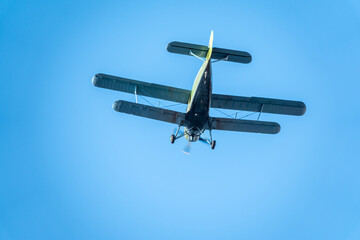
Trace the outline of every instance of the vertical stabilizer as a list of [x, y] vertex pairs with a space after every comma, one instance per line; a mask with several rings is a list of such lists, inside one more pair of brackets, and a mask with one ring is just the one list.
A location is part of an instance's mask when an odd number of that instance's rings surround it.
[[213, 44], [213, 29], [211, 32], [208, 48], [209, 48], [208, 52], [206, 56], [206, 60], [210, 60], [212, 54]]

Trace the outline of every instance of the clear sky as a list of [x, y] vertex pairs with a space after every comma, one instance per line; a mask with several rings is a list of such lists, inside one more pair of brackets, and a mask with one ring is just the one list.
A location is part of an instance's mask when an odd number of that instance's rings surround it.
[[[294, 239], [360, 239], [360, 156], [359, 152], [360, 86], [360, 5], [358, 1], [148, 1], [23, 1], [1, 0], [0, 8], [0, 240], [33, 239]], [[190, 89], [201, 62], [195, 58], [167, 53], [166, 46], [169, 41], [181, 41], [207, 45], [211, 29], [214, 30], [214, 46], [247, 51], [254, 57], [251, 64], [220, 62], [213, 66], [214, 93], [266, 97], [304, 101], [308, 108], [303, 117], [263, 114], [261, 120], [277, 121], [282, 126], [280, 134], [269, 135], [229, 132], [212, 132], [218, 144], [215, 150], [201, 143], [193, 143], [191, 156], [181, 152], [186, 143], [183, 138], [172, 145], [169, 139], [175, 125], [114, 112], [111, 104], [118, 99], [135, 100], [132, 95], [93, 87], [91, 77], [99, 72], [183, 88]]]

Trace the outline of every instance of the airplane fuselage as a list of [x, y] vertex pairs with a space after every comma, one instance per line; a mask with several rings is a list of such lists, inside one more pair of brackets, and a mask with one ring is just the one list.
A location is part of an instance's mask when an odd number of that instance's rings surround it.
[[208, 123], [209, 119], [209, 115], [210, 105], [212, 90], [212, 80], [211, 63], [210, 59], [206, 59], [203, 64], [199, 71], [194, 83], [188, 105], [184, 123], [185, 127], [185, 135], [186, 139], [193, 142], [198, 140], [200, 136], [204, 131]]

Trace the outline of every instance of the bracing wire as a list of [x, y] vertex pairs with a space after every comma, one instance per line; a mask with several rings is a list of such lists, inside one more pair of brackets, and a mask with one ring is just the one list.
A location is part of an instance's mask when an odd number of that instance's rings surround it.
[[215, 108], [213, 109], [225, 115], [226, 116], [231, 117], [229, 118], [233, 118], [234, 117], [218, 109]]
[[254, 112], [252, 113], [251, 113], [239, 118], [239, 119], [243, 119], [244, 118], [255, 114], [259, 112]]
[[182, 104], [183, 103], [178, 103], [176, 104], [166, 105], [162, 107], [165, 108], [177, 106]]
[[139, 96], [145, 101], [152, 106], [155, 107], [153, 104], [144, 97], [140, 95], [137, 96]]
[[[236, 114], [232, 114], [231, 115], [224, 112], [218, 109], [214, 108], [215, 110], [219, 112], [228, 117], [238, 119], [242, 119], [253, 115], [259, 113], [257, 112], [253, 112], [249, 114], [243, 116], [239, 118], [236, 117], [239, 112], [234, 113]], [[235, 115], [235, 117], [233, 116]]]
[[[153, 104], [143, 96], [142, 95], [138, 95], [139, 97], [145, 101], [150, 105], [154, 107], [156, 106]], [[177, 106], [183, 104], [181, 103], [175, 103], [177, 104], [173, 104], [162, 106], [162, 108], [167, 108]], [[160, 105], [165, 105], [160, 101], [158, 101], [159, 105], [160, 108]]]

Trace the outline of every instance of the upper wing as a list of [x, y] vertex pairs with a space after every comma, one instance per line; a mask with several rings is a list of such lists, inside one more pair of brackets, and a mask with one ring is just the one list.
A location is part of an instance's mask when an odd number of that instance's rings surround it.
[[113, 108], [114, 110], [120, 112], [134, 115], [162, 121], [171, 123], [175, 123], [179, 125], [184, 117], [184, 113], [182, 113], [166, 109], [159, 108], [141, 104], [119, 100], [115, 102], [114, 101]]
[[306, 106], [303, 102], [295, 101], [283, 100], [266, 98], [252, 97], [246, 97], [216, 94], [212, 94], [211, 105], [212, 108], [222, 108], [227, 109], [248, 111], [270, 113], [291, 115], [295, 115], [300, 116], [304, 114], [306, 110]]
[[157, 84], [144, 82], [135, 80], [118, 77], [104, 74], [97, 74], [93, 77], [92, 81], [94, 86], [115, 90], [130, 93], [136, 93], [140, 95], [171, 101], [187, 104], [190, 96], [191, 92], [188, 90], [166, 86]]
[[[225, 61], [229, 61], [241, 63], [250, 63], [252, 59], [251, 55], [247, 52], [227, 49], [219, 48], [214, 47], [212, 53], [211, 58], [214, 59], [224, 59]], [[209, 49], [207, 46], [187, 43], [179, 42], [172, 42], [168, 44], [167, 49], [169, 52], [181, 54], [186, 55], [193, 55], [190, 53], [192, 53], [200, 57], [206, 57], [206, 55]]]
[[257, 121], [249, 120], [236, 119], [224, 118], [217, 118], [213, 117], [211, 118], [210, 119], [210, 128], [216, 130], [241, 131], [239, 132], [243, 132], [262, 133], [269, 134], [275, 134], [279, 132], [280, 130], [280, 126], [278, 123], [272, 122]]

